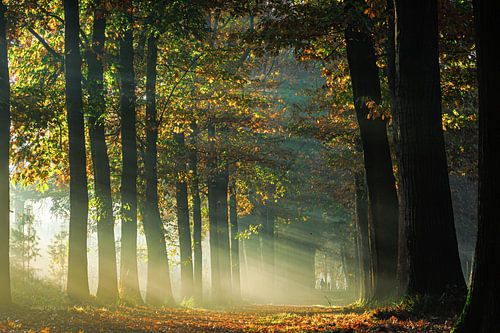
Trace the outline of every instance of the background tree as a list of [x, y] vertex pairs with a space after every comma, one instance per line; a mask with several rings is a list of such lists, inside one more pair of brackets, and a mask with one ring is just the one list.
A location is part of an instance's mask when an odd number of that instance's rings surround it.
[[40, 256], [39, 239], [34, 224], [34, 216], [31, 209], [27, 209], [22, 215], [20, 220], [16, 222], [15, 228], [12, 230], [11, 241], [11, 249], [14, 257], [17, 262], [26, 273], [27, 277], [30, 278], [31, 276], [32, 263], [36, 258]]
[[68, 236], [68, 234], [66, 231], [62, 231], [55, 235], [51, 243], [48, 248], [48, 252], [51, 260], [50, 265], [52, 276], [62, 289], [64, 288], [66, 275], [67, 275]]

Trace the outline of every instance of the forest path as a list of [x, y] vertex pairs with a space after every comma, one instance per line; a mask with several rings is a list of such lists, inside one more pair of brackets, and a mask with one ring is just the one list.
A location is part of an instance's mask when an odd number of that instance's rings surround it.
[[449, 332], [452, 321], [435, 318], [425, 318], [412, 320], [388, 316], [383, 319], [377, 318], [372, 311], [366, 311], [349, 308], [337, 308], [317, 306], [287, 306], [255, 305], [221, 310], [177, 308], [121, 307], [109, 308], [90, 306], [80, 307], [76, 306], [60, 310], [18, 309], [9, 313], [0, 313], [0, 332], [79, 332], [235, 332], [394, 332]]

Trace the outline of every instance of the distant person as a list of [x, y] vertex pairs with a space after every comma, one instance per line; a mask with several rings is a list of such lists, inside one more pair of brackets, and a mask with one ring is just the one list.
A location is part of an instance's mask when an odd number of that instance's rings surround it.
[[326, 283], [324, 279], [325, 278], [321, 278], [320, 283], [320, 290], [324, 290], [326, 285]]

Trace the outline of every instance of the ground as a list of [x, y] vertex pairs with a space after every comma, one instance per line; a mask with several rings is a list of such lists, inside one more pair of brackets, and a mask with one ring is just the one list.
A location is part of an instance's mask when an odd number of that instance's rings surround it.
[[377, 311], [365, 311], [353, 308], [280, 306], [254, 306], [224, 309], [157, 308], [120, 306], [112, 308], [93, 306], [74, 306], [58, 310], [50, 310], [19, 308], [6, 312], [0, 313], [0, 332], [170, 332], [336, 332], [449, 332], [453, 321], [436, 318], [404, 319], [386, 315], [381, 316]]
[[[141, 306], [128, 306], [124, 305], [106, 306], [96, 304], [76, 306], [69, 302], [62, 291], [51, 283], [37, 279], [22, 279], [14, 270], [13, 289], [13, 297], [15, 305], [0, 311], [0, 332], [39, 332], [43, 333], [62, 332], [86, 333], [91, 332], [247, 332], [328, 332], [332, 333], [351, 332], [432, 332], [436, 333], [449, 332], [456, 319], [455, 311], [445, 311], [437, 315], [429, 315], [426, 308], [435, 308], [436, 301], [419, 302], [420, 308], [410, 303], [379, 309], [375, 309], [356, 306], [306, 306], [248, 305], [226, 308], [197, 308], [187, 302], [182, 306], [167, 308], [156, 308]], [[442, 304], [437, 307], [441, 310], [447, 308]], [[333, 304], [341, 304], [341, 300], [336, 300]]]

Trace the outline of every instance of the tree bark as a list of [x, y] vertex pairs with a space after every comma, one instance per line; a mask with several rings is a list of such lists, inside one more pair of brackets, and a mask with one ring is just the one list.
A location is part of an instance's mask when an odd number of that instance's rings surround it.
[[356, 220], [357, 232], [358, 230], [360, 269], [360, 284], [361, 288], [360, 297], [361, 301], [365, 302], [371, 299], [373, 289], [372, 282], [372, 271], [371, 256], [369, 234], [369, 220], [368, 195], [366, 187], [365, 175], [361, 172], [357, 172], [355, 175], [355, 198]]
[[229, 172], [226, 165], [218, 173], [216, 177], [216, 211], [217, 217], [219, 253], [218, 257], [219, 263], [220, 281], [221, 289], [220, 302], [228, 302], [231, 297], [232, 282], [231, 281], [231, 267], [230, 250], [229, 227], [228, 204]]
[[158, 196], [157, 151], [158, 125], [156, 103], [157, 61], [158, 54], [156, 37], [152, 34], [148, 39], [147, 62], [146, 103], [146, 149], [145, 166], [146, 188], [145, 217], [143, 222], [148, 251], [148, 267], [146, 301], [151, 304], [158, 305], [166, 303], [173, 303], [173, 295], [172, 297], [168, 255], [166, 247], [165, 234], [159, 209]]
[[274, 289], [275, 273], [275, 237], [274, 233], [275, 229], [275, 215], [274, 208], [270, 206], [271, 204], [269, 201], [265, 206], [261, 206], [261, 210], [263, 225], [263, 239], [262, 250], [264, 273], [266, 279], [265, 284], [272, 290]]
[[223, 303], [229, 300], [231, 292], [231, 271], [228, 214], [228, 194], [229, 174], [227, 166], [221, 166], [219, 155], [214, 143], [216, 139], [216, 130], [214, 125], [210, 124], [208, 129], [211, 142], [211, 150], [208, 165], [208, 185], [209, 219], [210, 245], [211, 252], [212, 297], [215, 302]]
[[66, 101], [68, 128], [69, 144], [70, 186], [70, 211], [69, 234], [68, 267], [67, 292], [71, 299], [80, 300], [89, 297], [87, 258], [87, 235], [88, 201], [86, 166], [86, 155], [84, 125], [84, 117], [82, 107], [82, 74], [81, 67], [82, 63], [79, 45], [80, 40], [79, 35], [80, 28], [79, 21], [79, 7], [78, 0], [64, 0], [65, 34], [65, 57]]
[[9, 254], [10, 215], [10, 182], [9, 167], [10, 133], [10, 125], [11, 121], [10, 114], [10, 81], [8, 65], [7, 43], [6, 36], [6, 21], [4, 15], [7, 9], [0, 0], [0, 308], [11, 305], [10, 267]]
[[188, 298], [193, 296], [193, 262], [192, 253], [191, 234], [189, 218], [188, 197], [188, 193], [187, 184], [185, 180], [186, 175], [185, 140], [184, 133], [174, 133], [174, 139], [176, 146], [176, 169], [177, 173], [176, 186], [176, 192], [177, 214], [179, 238], [180, 250], [181, 272], [181, 293], [183, 298]]
[[211, 285], [212, 301], [217, 302], [221, 296], [220, 293], [221, 286], [219, 264], [219, 242], [218, 240], [219, 236], [217, 212], [217, 180], [216, 176], [217, 170], [217, 154], [214, 142], [215, 140], [215, 126], [212, 124], [208, 124], [208, 135], [210, 143], [209, 158], [208, 156], [207, 168], [208, 180], [207, 178], [208, 196], [209, 222], [209, 239], [210, 253], [211, 275]]
[[499, 240], [500, 228], [498, 221], [498, 208], [500, 204], [500, 177], [498, 173], [498, 154], [500, 142], [500, 109], [496, 95], [500, 88], [498, 78], [500, 74], [500, 68], [497, 57], [491, 52], [497, 45], [497, 40], [500, 30], [497, 20], [500, 9], [500, 3], [496, 1], [487, 1], [475, 0], [474, 5], [477, 47], [477, 59], [479, 90], [479, 182], [478, 235], [476, 246], [472, 282], [465, 308], [454, 333], [482, 333], [498, 331], [500, 324], [500, 289], [499, 285], [500, 271], [500, 244]]
[[405, 273], [400, 278], [406, 277], [406, 295], [440, 295], [455, 288], [460, 293], [466, 290], [465, 283], [461, 268], [458, 252], [449, 184], [448, 171], [442, 128], [440, 81], [438, 58], [438, 37], [437, 0], [424, 0], [416, 7], [414, 2], [407, 0], [395, 0], [397, 38], [396, 43], [396, 97], [395, 114], [399, 160], [402, 220], [405, 226], [405, 238], [406, 258], [400, 263]]
[[[138, 171], [137, 158], [136, 125], [134, 57], [132, 28], [129, 26], [120, 39], [120, 57], [119, 61], [120, 91], [121, 138], [122, 144], [122, 164], [121, 187], [121, 270], [120, 280], [122, 296], [127, 299], [136, 300], [141, 301], [141, 296], [139, 290], [137, 263], [137, 177]], [[132, 24], [130, 17], [128, 24]]]
[[369, 119], [370, 110], [365, 102], [372, 101], [378, 105], [381, 101], [381, 95], [379, 75], [373, 43], [368, 33], [350, 25], [346, 31], [347, 53], [355, 105], [362, 143], [369, 201], [370, 217], [369, 221], [372, 225], [375, 254], [374, 263], [374, 275], [373, 298], [377, 300], [383, 300], [394, 296], [397, 284], [398, 242], [398, 200], [392, 166], [390, 148], [387, 136], [387, 121], [379, 117]]
[[97, 225], [98, 247], [98, 279], [97, 298], [106, 301], [111, 301], [118, 298], [117, 268], [112, 199], [109, 160], [105, 137], [104, 116], [106, 109], [104, 94], [104, 76], [103, 63], [106, 22], [105, 13], [102, 7], [101, 1], [95, 1], [93, 26], [92, 47], [86, 51], [88, 67], [89, 116], [88, 120], [91, 154], [94, 176], [94, 188], [97, 201]]
[[237, 237], [239, 231], [238, 228], [237, 202], [236, 193], [236, 185], [234, 179], [230, 185], [230, 215], [231, 237], [231, 268], [233, 293], [233, 297], [240, 300], [241, 296], [240, 266], [239, 244], [239, 240]]
[[195, 298], [200, 301], [202, 300], [202, 231], [202, 226], [201, 203], [199, 187], [198, 170], [198, 160], [196, 144], [196, 137], [198, 136], [196, 121], [191, 124], [192, 131], [191, 140], [191, 146], [189, 160], [189, 169], [192, 175], [191, 188], [190, 188], [193, 205], [193, 241], [194, 263], [194, 285], [193, 289]]

